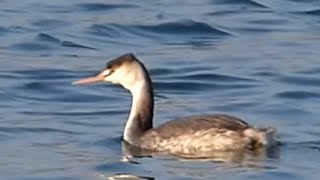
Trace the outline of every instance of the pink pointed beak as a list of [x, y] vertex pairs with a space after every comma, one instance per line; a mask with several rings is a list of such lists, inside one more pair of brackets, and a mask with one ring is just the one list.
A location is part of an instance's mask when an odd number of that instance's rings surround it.
[[86, 85], [99, 82], [103, 82], [105, 77], [106, 76], [102, 73], [104, 72], [100, 73], [97, 76], [84, 78], [76, 81], [72, 82], [73, 85]]

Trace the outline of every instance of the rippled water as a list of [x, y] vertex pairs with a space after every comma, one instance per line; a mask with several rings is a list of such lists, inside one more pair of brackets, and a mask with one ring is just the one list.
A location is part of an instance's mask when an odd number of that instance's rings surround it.
[[[0, 142], [0, 179], [105, 179], [121, 174], [128, 174], [153, 179], [315, 179], [319, 178], [320, 144], [319, 120], [320, 50], [320, 2], [315, 0], [300, 1], [296, 0], [218, 0], [196, 1], [112, 1], [92, 0], [48, 1], [32, 0], [26, 1], [10, 0], [0, 0], [0, 82]], [[170, 157], [134, 158], [129, 161], [123, 161], [123, 151], [120, 139], [130, 105], [130, 94], [118, 86], [102, 84], [85, 87], [72, 86], [71, 82], [76, 79], [94, 74], [103, 68], [107, 61], [127, 52], [133, 52], [148, 67], [155, 85], [156, 102], [155, 123], [157, 125], [176, 117], [195, 114], [228, 113], [238, 116], [255, 125], [276, 127], [280, 134], [282, 145], [279, 149], [259, 155], [225, 163], [206, 161], [188, 161]]]

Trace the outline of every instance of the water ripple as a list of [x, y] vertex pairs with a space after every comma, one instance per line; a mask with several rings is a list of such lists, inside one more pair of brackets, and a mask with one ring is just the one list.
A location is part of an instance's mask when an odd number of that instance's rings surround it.
[[281, 92], [276, 94], [275, 96], [282, 98], [297, 99], [301, 99], [316, 98], [320, 98], [320, 93], [311, 92], [305, 91], [284, 91], [286, 92]]
[[300, 14], [304, 14], [308, 15], [319, 16], [320, 14], [320, 9], [313, 9], [315, 10], [311, 10], [298, 12], [296, 13]]
[[214, 0], [215, 3], [224, 4], [230, 4], [245, 5], [252, 7], [264, 8], [268, 8], [267, 6], [261, 3], [257, 2], [253, 0]]
[[196, 82], [186, 82], [182, 81], [178, 82], [157, 81], [154, 83], [155, 88], [161, 90], [167, 90], [178, 91], [182, 93], [188, 93], [186, 92], [190, 91], [194, 92], [196, 90], [206, 90], [213, 89], [213, 85], [210, 85], [206, 83]]
[[209, 81], [209, 80], [213, 81], [230, 82], [230, 83], [235, 82], [255, 82], [257, 81], [252, 79], [227, 75], [207, 73], [196, 73], [198, 74], [183, 75], [173, 76], [172, 78], [182, 79], [187, 80], [194, 80]]
[[114, 115], [119, 114], [123, 114], [127, 113], [127, 111], [121, 110], [107, 110], [103, 111], [91, 111], [83, 112], [85, 111], [73, 112], [59, 112], [49, 111], [45, 112], [35, 111], [21, 111], [20, 113], [28, 115], [47, 115], [64, 116], [83, 116], [100, 115], [108, 115], [112, 114]]
[[[49, 177], [45, 176], [41, 177], [42, 176], [38, 177], [25, 177], [22, 179], [27, 180], [44, 180], [42, 179], [51, 180], [62, 180], [60, 179], [67, 180], [75, 180], [79, 179], [78, 177], [66, 176], [60, 175], [62, 176], [57, 176]], [[64, 171], [68, 168], [52, 168], [50, 169], [46, 169], [42, 171], [47, 172], [61, 171], [64, 170]], [[37, 173], [36, 171], [33, 173]]]
[[133, 165], [131, 163], [123, 162], [108, 162], [103, 164], [102, 164], [96, 167], [95, 169], [102, 172], [116, 172], [120, 173], [125, 172], [132, 171], [134, 172], [139, 170], [139, 168], [135, 166], [131, 166]]
[[124, 8], [135, 8], [140, 7], [136, 5], [122, 4], [114, 4], [96, 3], [79, 3], [81, 4], [76, 4], [75, 7], [78, 8], [83, 11], [106, 11], [115, 9]]
[[[169, 22], [151, 25], [123, 25], [119, 24], [111, 23], [104, 25], [100, 24], [96, 24], [92, 25], [89, 29], [90, 29], [91, 33], [100, 36], [111, 37], [136, 36], [153, 39], [157, 38], [158, 35], [162, 40], [164, 35], [174, 35], [180, 37], [187, 36], [198, 37], [207, 37], [205, 38], [214, 37], [219, 37], [228, 35], [232, 35], [224, 31], [217, 28], [214, 28], [209, 25], [205, 23], [191, 20], [182, 20], [180, 21]], [[168, 41], [173, 39], [164, 39]], [[190, 41], [190, 39], [187, 40]]]
[[[57, 80], [61, 79], [74, 78], [80, 75], [79, 74], [79, 73], [75, 71], [59, 69], [51, 69], [47, 68], [49, 69], [36, 69], [24, 70], [12, 71], [10, 74], [10, 75], [26, 79], [35, 80]], [[85, 74], [89, 74], [93, 72], [92, 71], [81, 71]]]
[[149, 72], [152, 76], [166, 76], [174, 73], [175, 71], [175, 70], [168, 68], [157, 68], [155, 69], [150, 69]]
[[36, 26], [42, 27], [46, 29], [53, 29], [51, 28], [55, 29], [59, 27], [64, 27], [70, 25], [70, 23], [67, 23], [67, 22], [63, 20], [53, 19], [39, 19], [41, 20], [34, 21], [32, 24]]
[[60, 43], [61, 41], [57, 38], [46, 33], [39, 33], [37, 36], [37, 38], [38, 40], [43, 41], [54, 43]]
[[226, 35], [230, 35], [230, 34], [224, 31], [214, 28], [207, 24], [202, 22], [198, 22], [191, 20], [182, 20], [180, 21], [179, 21], [163, 23], [155, 25], [134, 25], [133, 27], [139, 30], [156, 33], [175, 34], [179, 35], [184, 34], [182, 35], [189, 34], [199, 34], [212, 35], [219, 36]]
[[240, 89], [247, 88], [256, 87], [255, 85], [245, 84], [230, 84], [228, 83], [222, 84], [211, 82], [213, 83], [190, 81], [183, 80], [179, 81], [158, 81], [154, 82], [155, 89], [163, 91], [167, 90], [180, 92], [181, 94], [185, 94], [189, 92], [194, 93], [199, 93], [199, 91], [211, 90], [218, 89]]
[[279, 78], [279, 81], [291, 84], [307, 86], [314, 86], [319, 87], [320, 83], [320, 79], [318, 77], [306, 76], [287, 75], [283, 75], [283, 76]]
[[36, 37], [33, 40], [24, 42], [16, 43], [9, 46], [9, 48], [11, 48], [17, 50], [37, 51], [43, 51], [52, 50], [56, 49], [60, 47], [65, 47], [80, 48], [84, 49], [97, 50], [96, 48], [84, 45], [70, 41], [62, 40], [51, 35], [46, 33], [38, 33]]
[[62, 41], [61, 44], [62, 46], [71, 47], [78, 48], [82, 48], [94, 50], [97, 50], [97, 48], [95, 48], [83, 45], [69, 41]]
[[45, 51], [53, 48], [51, 48], [51, 47], [45, 44], [38, 43], [32, 42], [23, 42], [15, 44], [14, 44], [9, 47], [16, 50], [20, 50], [35, 51]]
[[57, 128], [40, 127], [37, 128], [33, 127], [7, 127], [1, 126], [0, 128], [0, 132], [15, 134], [22, 133], [45, 133], [43, 134], [50, 133], [54, 133], [71, 134], [81, 134], [83, 133], [72, 131], [66, 130], [60, 129], [62, 128], [56, 129]]
[[[319, 0], [288, 0], [276, 1], [258, 0], [158, 1], [106, 1], [102, 0], [42, 1], [1, 0], [0, 15], [0, 69], [0, 141], [3, 145], [0, 149], [0, 169], [1, 179], [91, 179], [123, 178], [129, 174], [144, 175], [161, 179], [258, 179], [319, 179], [318, 165], [320, 160], [319, 125], [320, 76], [319, 55], [319, 25], [320, 5]], [[121, 136], [131, 103], [131, 94], [118, 86], [99, 84], [83, 87], [71, 85], [72, 80], [93, 75], [105, 61], [104, 57], [114, 57], [128, 52], [134, 52], [150, 69], [155, 89], [155, 126], [172, 118], [183, 116], [218, 112], [237, 115], [258, 126], [273, 126], [279, 131], [281, 140], [286, 145], [266, 156], [250, 157], [249, 162], [227, 163], [181, 161], [172, 157], [132, 158], [140, 164], [119, 161], [127, 152], [121, 146]]]
[[320, 141], [305, 141], [307, 142], [298, 143], [301, 145], [308, 148], [316, 150], [320, 152]]
[[9, 32], [11, 31], [7, 28], [3, 27], [0, 26], [0, 36], [3, 36]]
[[122, 137], [113, 137], [111, 138], [107, 138], [100, 140], [95, 141], [93, 144], [96, 146], [107, 147], [112, 149], [116, 151], [119, 151], [121, 148], [121, 141]]

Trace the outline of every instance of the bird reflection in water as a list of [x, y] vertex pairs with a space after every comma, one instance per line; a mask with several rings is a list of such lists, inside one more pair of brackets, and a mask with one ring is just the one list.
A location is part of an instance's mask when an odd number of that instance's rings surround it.
[[[265, 148], [261, 148], [253, 150], [233, 151], [226, 151], [214, 152], [210, 158], [207, 157], [203, 158], [184, 158], [180, 156], [175, 156], [164, 153], [147, 150], [138, 148], [129, 144], [122, 140], [122, 148], [123, 156], [122, 161], [128, 163], [136, 164], [140, 164], [142, 158], [160, 157], [160, 160], [167, 161], [166, 166], [166, 172], [174, 176], [210, 177], [210, 175], [217, 173], [222, 173], [231, 171], [246, 171], [266, 169], [272, 169], [277, 167], [272, 166], [271, 162], [280, 158], [280, 143], [271, 147]], [[108, 177], [108, 179], [117, 180], [117, 179], [121, 180], [134, 179], [144, 179], [151, 180], [155, 179], [154, 177], [144, 176], [139, 176], [127, 173], [120, 173]], [[200, 162], [213, 163], [212, 166], [202, 166], [196, 163], [202, 163]], [[181, 164], [181, 162], [191, 162], [187, 164]], [[192, 167], [188, 166], [191, 164]]]
[[187, 157], [183, 157], [179, 156], [169, 155], [166, 153], [153, 151], [139, 148], [135, 147], [124, 141], [122, 141], [122, 148], [124, 155], [124, 159], [128, 159], [131, 163], [130, 159], [135, 158], [147, 157], [160, 156], [174, 157], [175, 159], [182, 160], [192, 160], [203, 161], [224, 162], [228, 162], [241, 163], [245, 161], [254, 159], [263, 161], [265, 159], [279, 159], [280, 157], [280, 144], [275, 145], [267, 148], [260, 148], [252, 150], [242, 149], [244, 150], [238, 151], [240, 150], [234, 151], [220, 151], [212, 152], [210, 156], [202, 158], [196, 157], [197, 158]]

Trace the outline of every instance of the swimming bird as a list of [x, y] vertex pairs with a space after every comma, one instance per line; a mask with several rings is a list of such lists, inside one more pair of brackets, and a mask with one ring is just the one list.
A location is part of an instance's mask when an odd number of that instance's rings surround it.
[[246, 149], [252, 149], [273, 144], [273, 140], [275, 133], [274, 128], [257, 129], [238, 118], [233, 116], [224, 114], [206, 115], [197, 115], [189, 117], [185, 117], [176, 119], [163, 124], [156, 128], [153, 127], [153, 123], [154, 97], [152, 81], [146, 68], [142, 62], [137, 59], [134, 55], [130, 53], [116, 58], [107, 63], [105, 68], [95, 76], [81, 79], [72, 84], [83, 85], [98, 82], [110, 82], [115, 84], [119, 84], [131, 92], [132, 98], [131, 110], [123, 133], [123, 140], [127, 143], [135, 147], [156, 152], [167, 153], [184, 157], [207, 157], [211, 154], [218, 151], [234, 151]]

